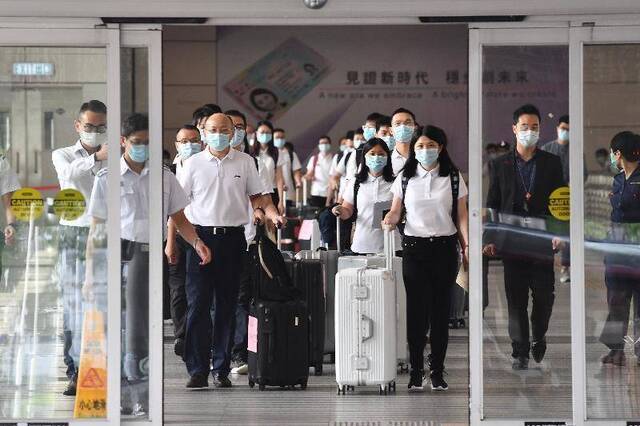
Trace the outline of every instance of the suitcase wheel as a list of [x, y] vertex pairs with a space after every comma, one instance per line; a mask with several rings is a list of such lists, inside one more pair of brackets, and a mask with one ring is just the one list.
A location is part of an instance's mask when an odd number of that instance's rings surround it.
[[347, 386], [343, 385], [343, 386], [338, 385], [337, 389], [338, 391], [338, 395], [344, 395], [346, 394]]
[[264, 384], [259, 384], [259, 389], [260, 391], [264, 391], [266, 387]]
[[323, 372], [323, 366], [321, 365], [316, 365], [314, 368], [314, 375], [317, 376], [322, 376]]
[[250, 382], [248, 383], [250, 388], [254, 388], [255, 384], [256, 383], [252, 381], [248, 381]]
[[395, 393], [396, 393], [396, 383], [397, 382], [393, 381], [389, 384], [389, 391]]

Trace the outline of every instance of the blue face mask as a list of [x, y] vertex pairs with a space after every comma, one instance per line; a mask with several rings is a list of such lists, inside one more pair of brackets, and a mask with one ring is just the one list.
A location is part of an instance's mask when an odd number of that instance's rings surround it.
[[610, 162], [612, 170], [617, 171], [619, 170], [617, 163], [617, 160], [615, 154], [612, 152], [610, 152]]
[[434, 165], [438, 158], [439, 152], [437, 148], [429, 148], [425, 149], [416, 149], [415, 154], [417, 161], [424, 167], [430, 167]]
[[245, 130], [241, 129], [236, 129], [234, 133], [233, 138], [231, 144], [234, 148], [235, 147], [239, 145], [244, 142], [245, 132]]
[[414, 132], [414, 127], [402, 124], [393, 127], [393, 137], [396, 142], [401, 143], [408, 143], [410, 142]]
[[274, 146], [279, 149], [283, 148], [286, 142], [284, 138], [275, 138], [274, 141]]
[[327, 143], [323, 144], [319, 144], [319, 146], [318, 147], [320, 152], [325, 153], [330, 151], [331, 147], [331, 145]]
[[149, 154], [148, 145], [144, 145], [140, 144], [141, 145], [130, 145], [128, 153], [130, 159], [135, 162], [139, 163], [143, 163], [148, 160]]
[[270, 133], [256, 133], [256, 137], [258, 142], [261, 144], [268, 144], [271, 140], [272, 138], [272, 134]]
[[178, 152], [181, 159], [184, 160], [188, 159], [191, 156], [198, 153], [202, 151], [202, 147], [200, 143], [185, 143], [179, 145]]
[[222, 133], [206, 133], [206, 142], [208, 146], [215, 151], [223, 151], [230, 146], [230, 139], [229, 135]]
[[380, 173], [384, 168], [387, 164], [387, 156], [370, 155], [366, 155], [365, 158], [366, 164], [370, 171], [376, 173]]
[[376, 133], [376, 129], [372, 127], [363, 127], [363, 135], [366, 141], [367, 141], [374, 137]]
[[562, 129], [558, 131], [558, 139], [564, 141], [568, 141], [569, 139], [569, 130], [565, 129]]

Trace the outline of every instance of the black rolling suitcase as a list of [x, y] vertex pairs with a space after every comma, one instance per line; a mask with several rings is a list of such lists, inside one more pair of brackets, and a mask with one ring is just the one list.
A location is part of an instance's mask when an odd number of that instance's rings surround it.
[[285, 261], [292, 272], [293, 282], [293, 286], [299, 290], [302, 298], [306, 303], [309, 316], [309, 333], [308, 348], [309, 366], [314, 367], [314, 372], [316, 376], [322, 375], [325, 340], [325, 324], [326, 306], [324, 282], [324, 267], [322, 261], [318, 259], [290, 259]]
[[257, 300], [252, 305], [250, 310], [248, 332], [248, 342], [249, 386], [254, 387], [257, 383], [260, 390], [264, 390], [266, 386], [294, 387], [299, 384], [302, 389], [306, 388], [309, 374], [308, 347], [308, 313], [304, 302], [297, 300], [282, 302], [261, 301]]

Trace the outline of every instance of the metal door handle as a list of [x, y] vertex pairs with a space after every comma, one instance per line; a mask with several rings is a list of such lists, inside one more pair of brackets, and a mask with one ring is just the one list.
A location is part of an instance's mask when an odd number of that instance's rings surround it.
[[20, 172], [20, 153], [18, 150], [16, 153], [16, 172], [19, 176]]

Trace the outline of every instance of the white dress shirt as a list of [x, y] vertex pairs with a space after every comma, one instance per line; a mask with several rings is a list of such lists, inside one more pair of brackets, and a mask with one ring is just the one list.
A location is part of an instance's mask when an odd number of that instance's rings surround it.
[[[384, 252], [384, 232], [381, 226], [381, 220], [374, 224], [374, 207], [375, 203], [387, 201], [392, 201], [393, 197], [391, 190], [393, 182], [386, 182], [382, 176], [376, 177], [369, 175], [368, 180], [360, 185], [358, 190], [357, 215], [353, 240], [351, 248], [354, 252], [362, 254], [375, 254]], [[343, 196], [345, 202], [354, 205], [355, 179], [346, 189]], [[396, 247], [400, 248], [399, 244], [398, 235], [396, 235], [397, 242]]]
[[254, 159], [247, 154], [231, 149], [224, 158], [219, 159], [212, 155], [208, 148], [201, 152], [192, 156], [185, 164], [179, 180], [191, 202], [190, 213], [193, 223], [202, 226], [241, 226], [247, 224], [247, 203], [248, 197], [262, 194], [266, 191], [257, 171]]
[[273, 158], [265, 151], [260, 151], [258, 157], [260, 161], [260, 168], [259, 172], [265, 176], [265, 178], [269, 184], [271, 189], [277, 189], [276, 174], [276, 168], [283, 166], [285, 160], [284, 160], [282, 155], [278, 155], [278, 160], [277, 165]]
[[15, 172], [12, 170], [8, 161], [4, 155], [0, 155], [0, 195], [4, 195], [8, 193], [13, 192], [21, 188], [18, 178]]
[[[97, 161], [94, 154], [89, 155], [79, 140], [74, 145], [57, 149], [52, 152], [52, 161], [58, 177], [60, 189], [74, 189], [79, 191], [84, 197], [87, 207], [90, 200], [95, 177], [98, 172], [103, 166], [103, 161]], [[88, 227], [90, 224], [90, 217], [87, 210], [83, 215], [75, 220], [60, 220], [60, 225]]]
[[302, 167], [299, 158], [295, 152], [292, 154], [293, 159], [291, 160], [288, 150], [285, 148], [279, 149], [279, 158], [277, 163], [281, 165], [284, 181], [284, 183], [288, 190], [287, 193], [287, 199], [293, 201], [295, 200], [295, 182], [292, 176], [293, 172], [299, 171]]
[[405, 165], [407, 159], [400, 154], [396, 149], [394, 149], [391, 155], [392, 167], [394, 175], [395, 176], [397, 176]]
[[[449, 176], [442, 177], [438, 176], [439, 166], [428, 172], [418, 164], [416, 175], [409, 180], [406, 192], [406, 199], [404, 203], [406, 210], [406, 216], [405, 235], [416, 237], [434, 237], [449, 236], [454, 234], [458, 231], [451, 217], [452, 207], [451, 180]], [[396, 178], [391, 190], [395, 197], [402, 198], [402, 173]], [[464, 180], [460, 174], [458, 198], [466, 196], [468, 191]]]
[[[121, 182], [120, 186], [121, 206], [121, 238], [140, 243], [149, 243], [149, 170], [146, 164], [140, 175], [131, 170], [123, 157], [120, 157], [120, 166]], [[186, 195], [180, 186], [176, 178], [168, 168], [163, 167], [163, 215], [165, 224], [168, 217], [185, 208], [189, 203]], [[88, 212], [90, 216], [107, 221], [107, 170], [106, 168], [97, 173]], [[166, 226], [163, 226], [163, 235], [166, 240]]]
[[328, 153], [320, 153], [312, 156], [307, 165], [307, 170], [313, 170], [316, 156], [317, 156], [317, 162], [315, 168], [314, 179], [311, 188], [311, 195], [313, 196], [326, 197], [328, 188], [332, 159], [332, 155]]

